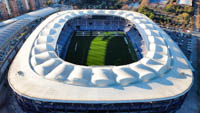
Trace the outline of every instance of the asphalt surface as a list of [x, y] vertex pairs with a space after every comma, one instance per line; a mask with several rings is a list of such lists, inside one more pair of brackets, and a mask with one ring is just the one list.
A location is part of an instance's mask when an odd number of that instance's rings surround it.
[[[199, 76], [198, 73], [194, 73], [194, 80], [193, 85], [184, 102], [184, 103], [179, 111], [176, 112], [179, 113], [200, 113], [200, 98], [198, 94], [197, 96], [197, 93], [199, 89], [198, 82], [200, 81], [197, 81]], [[194, 68], [195, 69], [197, 69], [198, 68], [196, 62], [198, 58], [197, 57], [198, 52], [196, 50], [197, 43], [196, 45], [197, 40], [200, 40], [200, 37], [193, 36], [192, 41], [192, 53], [190, 57], [190, 61], [191, 61]]]
[[[200, 14], [200, 4], [197, 4], [197, 2], [200, 2], [200, 0], [193, 0], [194, 2], [193, 1], [194, 5], [193, 3], [194, 10], [194, 14], [193, 19], [194, 19], [194, 23], [196, 23], [196, 17], [198, 14], [199, 12]], [[195, 31], [200, 32], [200, 28], [197, 28], [196, 24], [194, 24], [193, 29]]]

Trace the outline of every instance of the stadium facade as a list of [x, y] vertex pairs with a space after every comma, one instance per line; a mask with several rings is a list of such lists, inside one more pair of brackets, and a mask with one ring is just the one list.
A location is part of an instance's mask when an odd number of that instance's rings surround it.
[[[35, 29], [26, 41], [15, 58], [9, 70], [8, 77], [9, 84], [15, 93], [17, 101], [25, 111], [32, 112], [74, 112], [127, 112], [150, 113], [174, 113], [180, 108], [186, 96], [192, 85], [193, 75], [192, 71], [193, 69], [191, 65], [179, 48], [166, 33], [147, 17], [145, 15], [134, 12], [118, 10], [69, 10], [67, 11], [59, 12], [50, 16]], [[143, 41], [144, 49], [137, 53], [141, 56], [139, 61], [130, 64], [118, 66], [88, 66], [78, 65], [64, 61], [61, 53], [68, 48], [66, 48], [70, 41], [70, 35], [73, 30], [117, 30], [126, 32], [130, 35], [129, 38], [133, 38], [130, 26], [134, 27], [135, 31], [138, 31]], [[94, 16], [100, 16], [117, 17], [118, 25], [114, 20], [110, 19], [107, 23], [96, 22], [98, 25], [92, 20]], [[82, 18], [85, 18], [84, 23], [86, 20], [86, 24], [80, 24]], [[77, 19], [76, 24], [72, 22], [69, 24], [73, 19]], [[121, 25], [120, 24], [121, 17], [123, 21]], [[64, 38], [62, 33], [66, 33]]]
[[29, 35], [35, 28], [41, 22], [49, 15], [54, 13], [59, 10], [55, 8], [46, 7], [48, 8], [45, 8], [27, 13], [18, 17], [17, 17], [0, 22], [0, 89], [1, 95], [0, 104], [4, 104], [6, 98], [5, 97], [7, 94], [7, 89], [8, 91], [7, 85], [8, 87], [7, 80], [7, 75], [9, 67], [18, 51], [21, 47]]

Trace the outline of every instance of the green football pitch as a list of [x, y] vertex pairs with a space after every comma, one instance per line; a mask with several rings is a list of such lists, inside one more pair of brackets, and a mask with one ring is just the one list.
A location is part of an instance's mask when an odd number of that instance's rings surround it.
[[[96, 36], [92, 35], [92, 32], [90, 32], [86, 35], [81, 36], [76, 32], [74, 34], [71, 40], [70, 44], [68, 48], [67, 53], [65, 60], [72, 63], [82, 65], [94, 66], [113, 65], [123, 65], [131, 63], [137, 61], [136, 53], [135, 52], [130, 42], [124, 40], [125, 34], [122, 32], [117, 31], [113, 31], [111, 32], [102, 32]], [[81, 30], [79, 33], [80, 34]]]

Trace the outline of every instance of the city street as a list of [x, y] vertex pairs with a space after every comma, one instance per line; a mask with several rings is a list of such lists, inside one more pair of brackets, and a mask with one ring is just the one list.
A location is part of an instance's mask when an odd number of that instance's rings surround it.
[[200, 14], [200, 0], [194, 0], [193, 4], [194, 2], [194, 23], [195, 23], [193, 27], [193, 30], [198, 32], [199, 30], [200, 32], [200, 27], [199, 29], [200, 26], [197, 25], [200, 25], [200, 24], [196, 25], [198, 20], [197, 19], [198, 17], [200, 21], [200, 19], [199, 14], [200, 16], [199, 12]]
[[[199, 81], [198, 82], [199, 77], [198, 79], [199, 76], [198, 73], [194, 73], [194, 82], [192, 87], [190, 91], [187, 96], [186, 101], [185, 99], [183, 106], [182, 104], [182, 108], [176, 113], [199, 113], [200, 107], [200, 101], [199, 97], [197, 93], [199, 89], [198, 83]], [[200, 40], [200, 37], [196, 36], [193, 36], [192, 41], [192, 52], [190, 57], [190, 61], [192, 64], [195, 70], [196, 68], [197, 70], [196, 64], [197, 66], [197, 54], [196, 49], [197, 43], [196, 45], [197, 40]]]

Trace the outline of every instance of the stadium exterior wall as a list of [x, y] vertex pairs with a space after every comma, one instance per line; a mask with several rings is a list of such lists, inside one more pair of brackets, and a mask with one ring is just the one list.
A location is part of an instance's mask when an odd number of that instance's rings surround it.
[[126, 103], [101, 103], [97, 104], [91, 103], [62, 103], [56, 102], [40, 101], [36, 101], [19, 95], [15, 93], [16, 98], [18, 103], [24, 111], [28, 111], [30, 113], [34, 113], [38, 112], [45, 113], [60, 112], [58, 113], [65, 112], [77, 112], [75, 113], [82, 112], [86, 113], [90, 112], [94, 113], [100, 113], [104, 112], [106, 113], [115, 112], [113, 113], [120, 112], [125, 112], [144, 113], [174, 113], [181, 108], [181, 106], [183, 103], [187, 94], [186, 92], [186, 94], [174, 99], [165, 100], [161, 101], [156, 101], [150, 102], [152, 101], [146, 102]]

